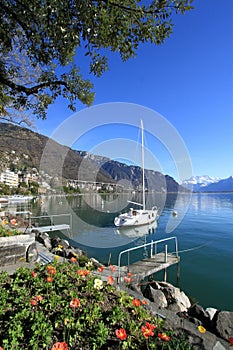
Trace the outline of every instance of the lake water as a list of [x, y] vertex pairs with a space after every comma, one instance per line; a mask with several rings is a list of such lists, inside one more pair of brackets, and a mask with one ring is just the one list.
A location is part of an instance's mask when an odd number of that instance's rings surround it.
[[[167, 281], [179, 286], [184, 292], [205, 307], [214, 307], [224, 310], [233, 311], [232, 297], [233, 293], [233, 282], [232, 278], [233, 264], [233, 194], [193, 194], [190, 200], [189, 195], [181, 195], [176, 199], [176, 195], [169, 195], [165, 203], [165, 197], [157, 194], [148, 196], [148, 202], [159, 205], [162, 209], [156, 228], [151, 228], [150, 232], [137, 230], [125, 231], [117, 231], [113, 225], [113, 220], [115, 216], [127, 203], [128, 196], [100, 195], [88, 195], [64, 197], [60, 196], [54, 197], [44, 197], [41, 201], [37, 200], [30, 208], [34, 215], [56, 214], [71, 213], [73, 224], [72, 234], [69, 238], [73, 244], [80, 247], [86, 251], [89, 257], [94, 257], [104, 263], [116, 264], [120, 251], [144, 243], [174, 236], [178, 238], [179, 253], [181, 258], [180, 267], [180, 278], [177, 283], [177, 266], [170, 267], [167, 271]], [[174, 205], [178, 215], [172, 216]], [[162, 279], [163, 275], [157, 274], [155, 279]], [[135, 260], [141, 257], [135, 256]], [[147, 251], [141, 253], [146, 255]]]

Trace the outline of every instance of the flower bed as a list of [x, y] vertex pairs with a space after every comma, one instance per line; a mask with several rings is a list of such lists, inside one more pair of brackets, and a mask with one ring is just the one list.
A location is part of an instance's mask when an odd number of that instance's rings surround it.
[[90, 271], [90, 264], [85, 268], [81, 268], [73, 258], [71, 262], [60, 263], [56, 261], [51, 264], [42, 266], [37, 264], [33, 271], [26, 268], [20, 268], [13, 276], [9, 276], [5, 273], [0, 274], [0, 298], [1, 302], [0, 309], [0, 349], [9, 350], [18, 349], [37, 350], [41, 349], [52, 350], [61, 349], [72, 350], [76, 349], [91, 350], [138, 349], [142, 350], [157, 349], [180, 349], [187, 350], [192, 348], [184, 339], [176, 337], [172, 332], [164, 331], [162, 319], [153, 317], [145, 308], [146, 300], [137, 299], [116, 290], [114, 286], [114, 279], [111, 275], [105, 283], [100, 276]]

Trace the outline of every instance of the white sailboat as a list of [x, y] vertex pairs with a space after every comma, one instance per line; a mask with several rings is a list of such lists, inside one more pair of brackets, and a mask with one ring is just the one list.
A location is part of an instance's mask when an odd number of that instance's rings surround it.
[[143, 199], [142, 203], [137, 203], [129, 201], [131, 203], [142, 207], [142, 209], [140, 209], [130, 208], [128, 212], [120, 214], [119, 216], [115, 217], [114, 221], [114, 225], [117, 227], [128, 227], [146, 225], [153, 223], [158, 217], [158, 208], [155, 206], [150, 209], [146, 209], [145, 200], [145, 181], [144, 158], [144, 135], [143, 122], [141, 119], [141, 128], [142, 138], [141, 143], [142, 149], [142, 189]]

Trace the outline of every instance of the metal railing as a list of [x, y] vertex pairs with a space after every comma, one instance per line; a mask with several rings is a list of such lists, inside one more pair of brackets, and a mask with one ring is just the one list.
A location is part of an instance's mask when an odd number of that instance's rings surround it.
[[[121, 259], [123, 254], [128, 254], [128, 263], [127, 261], [128, 270], [129, 272], [130, 258], [130, 253], [133, 251], [148, 247], [150, 247], [150, 259], [158, 253], [158, 244], [169, 241], [174, 240], [175, 246], [175, 251], [172, 252], [173, 255], [174, 253], [177, 258], [178, 256], [178, 241], [176, 236], [172, 237], [171, 237], [163, 239], [156, 241], [152, 241], [136, 247], [130, 248], [121, 252], [120, 253], [118, 257], [118, 277], [120, 282], [121, 274]], [[164, 248], [165, 258], [165, 262], [167, 261], [168, 247], [165, 243]]]
[[29, 217], [29, 226], [31, 227], [35, 219], [35, 221], [38, 225], [40, 219], [49, 219], [50, 221], [50, 225], [58, 225], [55, 222], [57, 218], [68, 217], [69, 219], [69, 224], [71, 231], [72, 229], [72, 214], [56, 214], [52, 215], [47, 215], [41, 216]]

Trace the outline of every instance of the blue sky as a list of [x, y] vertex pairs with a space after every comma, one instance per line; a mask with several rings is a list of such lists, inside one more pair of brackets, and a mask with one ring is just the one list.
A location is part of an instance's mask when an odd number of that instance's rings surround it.
[[[125, 116], [125, 126], [124, 119], [119, 118], [119, 124], [116, 116], [110, 116], [109, 123], [104, 122], [101, 126], [101, 116], [97, 113], [98, 122], [91, 127], [91, 122], [82, 135], [78, 132], [77, 139], [73, 135], [71, 145], [68, 141], [56, 139], [60, 142], [67, 143], [73, 148], [79, 149], [114, 157], [121, 160], [120, 147], [117, 153], [119, 142], [115, 145], [115, 138], [122, 138], [125, 145], [129, 140], [129, 145], [134, 150], [138, 135], [136, 126], [140, 118], [146, 118], [146, 139], [149, 150], [154, 156], [155, 160], [146, 166], [172, 176], [180, 183], [186, 175], [185, 171], [181, 171], [177, 152], [172, 149], [176, 147], [176, 142], [183, 142], [185, 157], [189, 154], [193, 175], [209, 175], [215, 177], [225, 178], [233, 175], [233, 125], [232, 84], [233, 80], [232, 67], [233, 49], [232, 44], [233, 4], [232, 0], [194, 0], [193, 4], [195, 8], [185, 14], [174, 17], [174, 27], [173, 34], [163, 45], [155, 46], [149, 44], [141, 45], [135, 58], [123, 63], [117, 54], [109, 54], [109, 70], [102, 77], [97, 79], [90, 76], [95, 86], [96, 97], [93, 106], [89, 110], [83, 105], [77, 103], [77, 109], [82, 112], [76, 113], [75, 130], [79, 129], [79, 123], [85, 123], [85, 118], [95, 118], [95, 107], [102, 105], [104, 110], [110, 105], [113, 112], [115, 102], [125, 103], [126, 109], [121, 111]], [[47, 121], [36, 121], [37, 131], [45, 135], [56, 138], [58, 129], [63, 134], [63, 126], [72, 115], [64, 100], [59, 99], [48, 111]], [[157, 140], [159, 129], [164, 126], [174, 140], [171, 144], [168, 138]], [[138, 116], [134, 109], [136, 123], [131, 123], [131, 116], [127, 109], [130, 104], [138, 106]], [[133, 163], [134, 159], [129, 155], [122, 154], [122, 159]], [[161, 116], [162, 124], [149, 113], [152, 111]], [[114, 151], [109, 153], [110, 142]], [[148, 116], [139, 114], [146, 113], [147, 108], [149, 112]], [[83, 68], [85, 63], [81, 60], [80, 64]], [[183, 167], [188, 166], [184, 162]]]

